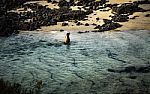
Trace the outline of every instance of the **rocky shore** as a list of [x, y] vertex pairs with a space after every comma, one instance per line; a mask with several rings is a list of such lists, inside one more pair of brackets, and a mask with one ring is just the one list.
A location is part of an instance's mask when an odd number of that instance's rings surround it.
[[[7, 2], [7, 0], [5, 2], [1, 2], [0, 8], [1, 6], [0, 14], [1, 12], [0, 21], [0, 36], [8, 36], [14, 33], [18, 33], [18, 30], [22, 30], [27, 31], [25, 30], [32, 31], [41, 28], [41, 26], [52, 26], [56, 25], [60, 22], [63, 22], [62, 27], [68, 26], [71, 25], [67, 22], [70, 21], [74, 21], [75, 25], [78, 26], [83, 25], [87, 27], [91, 26], [91, 25], [95, 26], [95, 30], [88, 30], [90, 31], [97, 32], [101, 32], [105, 31], [112, 30], [119, 28], [123, 25], [117, 22], [126, 22], [129, 20], [129, 16], [133, 14], [135, 12], [143, 12], [148, 11], [150, 10], [146, 10], [139, 7], [140, 4], [149, 4], [149, 0], [130, 2], [132, 3], [114, 4], [108, 4], [106, 0], [101, 0], [97, 1], [91, 0], [78, 0], [80, 1], [76, 2], [73, 0], [68, 1], [64, 0], [55, 1], [49, 0], [46, 2], [54, 4], [59, 6], [59, 8], [57, 9], [51, 9], [47, 7], [47, 5], [44, 6], [37, 3], [24, 3], [28, 0], [16, 0]], [[105, 11], [106, 8], [109, 8], [114, 16], [110, 15], [110, 19], [102, 19], [103, 20], [103, 24], [102, 25], [94, 23], [93, 24], [89, 23], [83, 23], [79, 21], [88, 21], [88, 15], [89, 15], [95, 12], [93, 11], [101, 10]], [[82, 6], [82, 8], [78, 7], [78, 10], [74, 10], [70, 8], [73, 6]], [[18, 9], [18, 8], [23, 10], [15, 12], [11, 10], [17, 10]], [[101, 18], [99, 17], [98, 16], [95, 20], [98, 22]], [[148, 15], [147, 13], [147, 17], [149, 17]]]

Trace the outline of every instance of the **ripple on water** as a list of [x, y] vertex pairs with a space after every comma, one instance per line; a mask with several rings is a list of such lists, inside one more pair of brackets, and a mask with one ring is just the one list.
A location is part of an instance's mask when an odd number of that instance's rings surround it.
[[[110, 74], [107, 70], [109, 68], [113, 68], [125, 66], [129, 64], [143, 64], [149, 61], [150, 51], [150, 46], [149, 42], [150, 38], [148, 38], [149, 31], [144, 30], [142, 31], [137, 31], [115, 32], [91, 33], [79, 34], [75, 32], [71, 32], [71, 45], [63, 45], [63, 39], [66, 33], [62, 32], [48, 33], [38, 32], [28, 33], [24, 33], [4, 39], [0, 39], [0, 76], [3, 78], [8, 78], [8, 80], [14, 80], [16, 78], [19, 80], [15, 80], [27, 87], [33, 87], [37, 80], [42, 80], [44, 84], [42, 89], [45, 94], [49, 92], [54, 93], [59, 93], [63, 94], [67, 89], [67, 94], [69, 94], [72, 92], [82, 94], [92, 94], [89, 92], [102, 93], [108, 93], [107, 89], [109, 89], [110, 82], [105, 80], [115, 81], [115, 76], [120, 77], [114, 74]], [[137, 36], [138, 32], [143, 32], [141, 36], [139, 35]], [[103, 85], [107, 88], [102, 88]], [[100, 88], [100, 90], [97, 89]]]

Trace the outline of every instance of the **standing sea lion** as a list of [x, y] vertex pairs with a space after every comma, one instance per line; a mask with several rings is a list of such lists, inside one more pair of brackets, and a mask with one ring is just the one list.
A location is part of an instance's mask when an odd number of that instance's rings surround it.
[[69, 38], [70, 33], [68, 32], [65, 37], [64, 42], [64, 44], [70, 44], [70, 36]]

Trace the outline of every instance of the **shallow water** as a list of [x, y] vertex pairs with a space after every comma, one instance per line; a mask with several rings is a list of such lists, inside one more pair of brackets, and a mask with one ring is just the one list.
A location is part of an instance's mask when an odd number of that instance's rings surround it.
[[[62, 41], [66, 33], [64, 32], [25, 32], [18, 35], [15, 35], [8, 38], [0, 38], [0, 78], [14, 82], [20, 83], [24, 86], [28, 88], [34, 88], [37, 80], [42, 80], [43, 84], [40, 90], [41, 94], [111, 94], [114, 92], [119, 92], [112, 89], [117, 86], [113, 85], [118, 81], [117, 79], [121, 77], [122, 74], [111, 73], [106, 70], [109, 68], [113, 68], [124, 67], [130, 65], [138, 65], [149, 64], [150, 58], [150, 31], [144, 30], [140, 30], [136, 31], [132, 31], [112, 32], [92, 33], [88, 33], [80, 34], [76, 32], [71, 32], [71, 45], [64, 45]], [[133, 83], [133, 89], [137, 89], [136, 84], [138, 84], [138, 78], [137, 83]], [[143, 74], [141, 75], [146, 75], [145, 78], [150, 76], [149, 74]], [[129, 75], [127, 74], [123, 74], [124, 76]]]

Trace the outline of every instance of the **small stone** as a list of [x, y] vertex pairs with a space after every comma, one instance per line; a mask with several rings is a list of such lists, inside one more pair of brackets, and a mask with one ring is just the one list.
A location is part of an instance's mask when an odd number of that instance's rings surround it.
[[62, 26], [68, 26], [68, 23], [64, 22], [63, 21]]
[[86, 22], [85, 26], [89, 26], [88, 22], [87, 24]]

